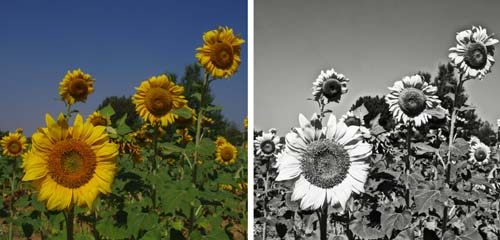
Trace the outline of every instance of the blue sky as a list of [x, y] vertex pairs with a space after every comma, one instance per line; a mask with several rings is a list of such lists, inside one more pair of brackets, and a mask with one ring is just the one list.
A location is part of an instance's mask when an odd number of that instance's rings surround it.
[[[456, 32], [480, 25], [487, 28], [489, 34], [496, 33], [495, 38], [500, 38], [500, 1], [479, 0], [475, 1], [461, 0], [445, 0], [441, 1], [425, 0], [416, 1], [404, 0], [387, 0], [367, 1], [338, 0], [332, 1], [320, 0], [314, 1], [292, 0], [255, 0], [255, 33], [255, 78], [254, 82], [255, 102], [255, 129], [267, 130], [272, 127], [278, 128], [278, 134], [284, 135], [293, 127], [298, 126], [298, 114], [302, 113], [309, 117], [319, 110], [315, 102], [305, 100], [312, 96], [311, 85], [322, 70], [333, 68], [349, 78], [348, 93], [343, 96], [339, 104], [332, 103], [327, 106], [338, 117], [342, 116], [359, 97], [369, 95], [386, 95], [390, 86], [405, 76], [421, 71], [430, 72], [433, 79], [437, 74], [438, 65], [448, 62], [449, 48], [456, 45]], [[500, 44], [496, 45], [496, 54], [497, 62], [492, 68], [492, 73], [487, 75], [484, 80], [469, 81], [465, 83], [469, 103], [476, 107], [476, 113], [484, 120], [496, 125], [496, 119], [500, 118], [500, 109], [498, 105], [498, 91], [500, 87], [500, 65], [498, 61], [500, 54]]]
[[[58, 85], [68, 70], [80, 68], [97, 80], [94, 85], [95, 92], [89, 96], [86, 104], [78, 103], [74, 106], [85, 116], [91, 114], [106, 96], [131, 96], [142, 81], [165, 72], [175, 72], [180, 78], [183, 74], [185, 66], [196, 62], [195, 49], [203, 45], [202, 34], [219, 26], [229, 26], [244, 39], [247, 39], [247, 2], [215, 0], [205, 1], [45, 1], [0, 1], [0, 8], [0, 109], [0, 129], [12, 131], [19, 127], [24, 128], [27, 135], [31, 135], [36, 128], [44, 126], [45, 113], [57, 114], [64, 111], [64, 104], [58, 101]], [[223, 114], [230, 120], [240, 125], [247, 113], [247, 43], [242, 48], [242, 63], [238, 72], [228, 81], [224, 80], [216, 81], [211, 85], [215, 98], [215, 103], [224, 106]]]

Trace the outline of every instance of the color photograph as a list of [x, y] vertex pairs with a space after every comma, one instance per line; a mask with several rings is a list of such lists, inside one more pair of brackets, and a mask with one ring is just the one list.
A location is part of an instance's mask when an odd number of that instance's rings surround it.
[[248, 21], [246, 1], [127, 1], [1, 1], [0, 6], [0, 80], [2, 84], [0, 94], [0, 239], [211, 239], [247, 239], [248, 156], [247, 149]]
[[400, 1], [392, 0], [370, 1], [274, 1], [254, 0], [254, 137], [254, 224], [253, 239], [388, 240], [419, 239], [452, 239], [497, 240], [500, 235], [500, 186], [497, 120], [500, 116], [496, 91], [500, 88], [500, 68], [496, 63], [500, 30], [499, 3], [491, 1]]

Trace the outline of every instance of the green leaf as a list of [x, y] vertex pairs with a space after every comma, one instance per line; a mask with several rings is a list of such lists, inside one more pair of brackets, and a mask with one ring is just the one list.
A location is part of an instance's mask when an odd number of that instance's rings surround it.
[[424, 112], [429, 114], [433, 117], [440, 119], [444, 119], [448, 113], [446, 109], [443, 108], [438, 106], [438, 107], [431, 109], [426, 109]]
[[431, 188], [418, 189], [415, 193], [414, 198], [417, 212], [419, 213], [423, 213], [427, 214], [429, 209], [435, 209], [437, 214], [442, 215], [443, 207], [444, 209], [444, 204], [442, 200], [443, 196], [441, 194], [441, 190], [433, 187], [429, 187]]
[[408, 226], [411, 222], [411, 212], [407, 210], [406, 210], [401, 213], [389, 212], [382, 212], [381, 219], [381, 225], [384, 230], [387, 237], [389, 238], [393, 235], [392, 234], [393, 229], [400, 230], [402, 230]]
[[190, 96], [199, 102], [201, 102], [201, 94], [199, 93], [194, 93]]
[[186, 108], [179, 108], [181, 109], [176, 109], [172, 110], [172, 113], [177, 115], [183, 118], [188, 119], [192, 117], [192, 112]]
[[181, 231], [183, 229], [184, 225], [183, 221], [180, 219], [175, 219], [177, 220], [173, 221], [170, 223], [172, 228], [176, 230]]
[[420, 142], [416, 142], [418, 143], [413, 144], [413, 146], [416, 150], [416, 154], [418, 155], [422, 155], [426, 153], [433, 153], [438, 152], [438, 149], [437, 149], [433, 147], [428, 145], [428, 144]]
[[154, 240], [161, 239], [161, 232], [159, 228], [154, 228], [154, 229], [147, 231], [141, 239], [142, 240]]
[[217, 105], [215, 106], [209, 106], [204, 110], [207, 112], [217, 111], [221, 111], [223, 108], [223, 106]]
[[366, 222], [361, 219], [356, 219], [352, 221], [351, 220], [350, 229], [354, 235], [358, 236], [359, 238], [369, 240], [382, 238], [385, 236], [385, 232], [381, 229], [379, 229], [368, 226], [367, 222]]
[[101, 115], [102, 115], [109, 118], [115, 114], [115, 112], [112, 106], [110, 105], [112, 104], [108, 104], [108, 105], [100, 110]]
[[162, 148], [164, 152], [165, 150], [165, 154], [180, 153], [184, 151], [184, 148], [179, 147], [172, 143], [166, 142], [165, 143], [161, 143], [160, 142], [159, 147]]
[[116, 130], [117, 134], [121, 135], [125, 135], [133, 131], [132, 130], [126, 123], [127, 116], [126, 112], [117, 122], [117, 128]]

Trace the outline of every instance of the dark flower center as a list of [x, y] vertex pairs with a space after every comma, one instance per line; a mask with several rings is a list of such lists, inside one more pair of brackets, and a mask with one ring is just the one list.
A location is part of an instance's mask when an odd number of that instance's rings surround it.
[[474, 159], [475, 157], [476, 161], [481, 162], [485, 160], [487, 156], [487, 154], [485, 150], [481, 148], [478, 148], [474, 153]]
[[323, 83], [322, 90], [324, 96], [330, 101], [337, 101], [340, 99], [342, 92], [342, 86], [339, 80], [331, 78], [329, 79], [328, 79]]
[[70, 96], [74, 98], [77, 101], [81, 101], [85, 100], [89, 92], [89, 86], [85, 80], [80, 78], [77, 78], [70, 82], [69, 87], [69, 92]]
[[401, 109], [407, 116], [412, 117], [412, 118], [417, 116], [423, 112], [426, 108], [426, 97], [422, 91], [418, 89], [410, 87], [411, 88], [406, 88], [401, 91], [398, 102]]
[[263, 153], [268, 154], [270, 154], [274, 152], [275, 150], [275, 145], [273, 141], [271, 140], [264, 140], [260, 145], [260, 147]]
[[471, 43], [468, 48], [466, 53], [464, 57], [464, 61], [468, 64], [467, 65], [474, 69], [479, 70], [485, 67], [485, 66], [487, 62], [487, 55], [486, 48], [483, 44], [479, 43]]
[[350, 164], [350, 160], [348, 152], [335, 142], [333, 140], [325, 139], [321, 139], [311, 143], [303, 154], [301, 161], [301, 169], [306, 180], [315, 185], [324, 189], [331, 188], [341, 183], [346, 178]]
[[233, 150], [230, 146], [226, 146], [221, 149], [221, 157], [224, 162], [228, 162], [232, 160], [234, 156], [233, 151]]
[[348, 126], [361, 126], [361, 120], [359, 118], [355, 117], [347, 117], [347, 119], [345, 119], [344, 123]]
[[228, 44], [223, 42], [219, 42], [214, 45], [214, 49], [211, 56], [211, 59], [213, 63], [217, 68], [224, 69], [228, 69], [232, 66], [233, 62], [233, 48]]
[[90, 120], [92, 124], [92, 125], [97, 126], [107, 126], [108, 124], [108, 122], [106, 118], [102, 116], [96, 116], [98, 117], [94, 117]]
[[15, 142], [11, 142], [8, 146], [7, 148], [9, 153], [13, 154], [14, 155], [15, 155], [21, 152], [22, 151], [22, 147], [20, 143], [16, 141]]
[[172, 98], [170, 94], [166, 89], [160, 88], [151, 88], [146, 94], [145, 103], [146, 107], [154, 116], [159, 117], [163, 116], [169, 112], [172, 108], [173, 103]]
[[83, 142], [76, 140], [65, 140], [55, 144], [52, 151], [49, 156], [49, 174], [58, 184], [70, 188], [77, 188], [84, 185], [90, 181], [94, 174], [96, 166], [96, 155], [88, 145]]

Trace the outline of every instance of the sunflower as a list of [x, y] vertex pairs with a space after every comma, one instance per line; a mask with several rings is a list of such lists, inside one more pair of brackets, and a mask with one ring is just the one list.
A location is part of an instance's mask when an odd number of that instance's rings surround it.
[[483, 165], [488, 163], [489, 161], [491, 149], [485, 144], [480, 141], [477, 137], [473, 136], [472, 135], [470, 142], [469, 141], [470, 146], [469, 151], [469, 157], [468, 161], [472, 164], [477, 165]]
[[353, 193], [364, 192], [364, 186], [368, 174], [369, 164], [367, 160], [372, 154], [371, 145], [363, 142], [358, 126], [348, 126], [343, 122], [337, 122], [334, 115], [330, 115], [327, 126], [323, 127], [321, 122], [315, 113], [309, 122], [301, 113], [299, 117], [300, 127], [292, 129], [286, 136], [285, 151], [278, 156], [277, 162], [278, 174], [276, 181], [292, 180], [295, 184], [291, 198], [294, 201], [301, 200], [300, 205], [301, 209], [308, 209], [315, 210], [327, 204], [335, 207], [339, 205], [345, 210], [347, 201]]
[[227, 141], [224, 137], [218, 136], [215, 141], [215, 145], [218, 147], [226, 143], [227, 143]]
[[99, 193], [110, 193], [113, 180], [117, 169], [116, 164], [116, 157], [118, 153], [118, 146], [110, 142], [104, 126], [94, 126], [88, 122], [84, 123], [81, 115], [77, 113], [73, 127], [69, 127], [62, 112], [56, 122], [50, 115], [46, 113], [46, 128], [40, 128], [32, 137], [32, 149], [25, 155], [22, 166], [25, 173], [22, 181], [32, 181], [38, 192], [38, 201], [45, 201], [49, 210], [60, 210], [67, 209], [74, 204], [83, 207], [91, 208], [94, 201]]
[[248, 116], [244, 118], [246, 119], [243, 120], [243, 125], [245, 129], [248, 129]]
[[60, 84], [59, 90], [59, 94], [61, 95], [63, 100], [69, 104], [73, 104], [78, 101], [81, 102], [85, 102], [89, 94], [93, 93], [94, 89], [93, 86], [93, 82], [95, 82], [95, 79], [92, 79], [90, 75], [83, 72], [79, 69], [72, 71], [68, 71], [66, 75]]
[[193, 139], [191, 135], [189, 133], [189, 129], [187, 128], [183, 129], [178, 129], [177, 128], [176, 133], [180, 135], [181, 136], [177, 139], [177, 143], [182, 144], [187, 144], [193, 141]]
[[92, 125], [97, 126], [107, 126], [111, 125], [111, 121], [110, 118], [104, 116], [99, 112], [95, 112], [87, 118], [87, 122], [90, 122]]
[[436, 95], [437, 87], [430, 85], [423, 80], [419, 74], [411, 76], [406, 76], [400, 81], [395, 82], [394, 87], [389, 87], [390, 93], [385, 96], [385, 99], [395, 119], [399, 122], [402, 120], [405, 124], [409, 122], [414, 122], [416, 127], [426, 123], [431, 116], [431, 115], [424, 110], [437, 107], [441, 102]]
[[349, 111], [338, 120], [342, 122], [343, 122], [348, 126], [359, 126], [361, 132], [365, 138], [370, 138], [371, 134], [370, 135], [370, 130], [365, 127], [364, 126], [364, 121], [360, 116], [354, 115], [356, 114], [352, 111]]
[[494, 46], [492, 46], [500, 41], [491, 37], [492, 35], [488, 36], [486, 29], [480, 26], [478, 27], [473, 26], [472, 30], [468, 29], [460, 32], [456, 34], [457, 46], [449, 49], [449, 57], [452, 64], [460, 70], [460, 72], [464, 74], [465, 79], [474, 78], [482, 79], [485, 75], [491, 71], [491, 67], [495, 62], [494, 57]]
[[175, 121], [176, 126], [180, 128], [187, 128], [196, 125], [197, 121], [196, 111], [188, 106], [189, 105], [186, 105], [183, 107], [191, 112], [191, 117], [187, 118], [185, 118], [183, 117], [178, 115]]
[[8, 133], [10, 134], [4, 136], [0, 141], [0, 143], [3, 149], [3, 154], [7, 156], [16, 157], [21, 155], [27, 148], [27, 142], [26, 138], [22, 134], [22, 129], [20, 134], [19, 132], [13, 133]]
[[240, 56], [241, 44], [246, 42], [238, 36], [240, 35], [234, 35], [232, 29], [227, 27], [220, 27], [216, 30], [207, 31], [203, 36], [204, 43], [203, 47], [197, 49], [196, 57], [201, 65], [204, 67], [206, 72], [211, 74], [213, 78], [228, 78], [237, 71], [241, 61]]
[[255, 138], [254, 144], [257, 156], [268, 157], [275, 156], [279, 152], [281, 148], [280, 137], [273, 133], [269, 133], [264, 132], [261, 136]]
[[237, 155], [237, 149], [231, 143], [227, 142], [226, 142], [218, 146], [217, 145], [216, 154], [216, 161], [220, 163], [220, 164], [227, 165], [235, 163], [235, 162]]
[[136, 88], [137, 92], [133, 97], [133, 102], [136, 106], [136, 111], [144, 120], [148, 121], [153, 125], [160, 124], [166, 126], [174, 122], [178, 115], [172, 113], [172, 110], [183, 108], [187, 102], [183, 96], [184, 88], [175, 84], [175, 83], [171, 81], [167, 75], [161, 75], [157, 77], [153, 76], [148, 80], [142, 82], [140, 86]]
[[342, 74], [338, 74], [333, 68], [325, 72], [322, 70], [320, 74], [315, 81], [312, 88], [313, 92], [314, 101], [318, 101], [324, 98], [329, 102], [339, 102], [341, 95], [347, 93], [348, 89], [347, 88], [347, 82], [350, 80]]

